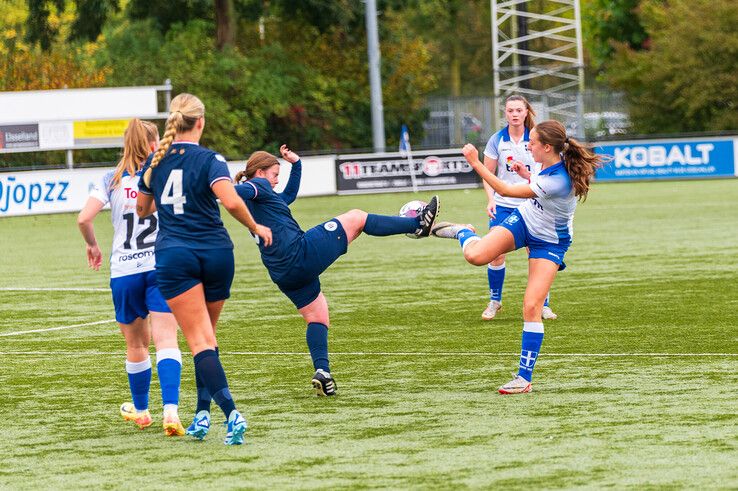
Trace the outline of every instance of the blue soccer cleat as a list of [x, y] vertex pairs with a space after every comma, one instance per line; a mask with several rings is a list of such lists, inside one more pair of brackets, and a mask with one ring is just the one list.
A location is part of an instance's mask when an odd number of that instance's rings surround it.
[[191, 425], [186, 429], [186, 434], [194, 437], [200, 440], [203, 440], [207, 434], [210, 428], [210, 413], [205, 410], [200, 410], [195, 416]]
[[230, 445], [242, 445], [244, 438], [244, 434], [247, 428], [246, 420], [243, 417], [237, 410], [233, 410], [229, 417], [227, 425], [227, 434], [223, 444]]

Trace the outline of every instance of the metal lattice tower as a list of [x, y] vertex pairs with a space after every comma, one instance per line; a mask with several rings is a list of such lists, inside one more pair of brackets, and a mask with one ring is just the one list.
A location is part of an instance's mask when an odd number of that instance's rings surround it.
[[565, 121], [582, 120], [582, 94], [584, 86], [581, 22], [579, 0], [490, 0], [491, 6], [492, 41], [492, 54], [495, 96], [494, 101], [494, 119], [500, 118], [505, 97], [513, 93], [524, 94], [530, 101], [538, 106], [538, 119], [553, 118]]

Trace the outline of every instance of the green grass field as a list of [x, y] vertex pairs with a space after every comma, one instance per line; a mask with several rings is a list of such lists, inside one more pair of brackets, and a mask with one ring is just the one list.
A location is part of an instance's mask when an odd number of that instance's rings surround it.
[[[166, 438], [161, 431], [158, 383], [154, 375], [151, 399], [155, 425], [143, 432], [119, 419], [118, 406], [130, 398], [124, 368], [124, 344], [115, 322], [106, 273], [86, 269], [83, 243], [72, 214], [1, 219], [0, 334], [0, 398], [2, 413], [0, 488], [23, 489], [48, 488], [522, 488], [738, 488], [738, 206], [738, 180], [596, 185], [575, 216], [575, 240], [567, 256], [568, 269], [559, 275], [552, 290], [552, 304], [560, 319], [546, 322], [546, 336], [534, 378], [533, 394], [500, 397], [496, 390], [517, 366], [522, 325], [521, 300], [527, 274], [524, 252], [509, 255], [503, 311], [492, 323], [479, 320], [486, 301], [486, 270], [465, 264], [455, 240], [360, 237], [321, 280], [332, 312], [330, 347], [339, 396], [317, 399], [309, 386], [312, 367], [305, 343], [303, 321], [269, 279], [245, 230], [230, 219], [226, 222], [236, 245], [236, 279], [219, 326], [220, 352], [236, 402], [249, 421], [246, 444], [236, 448], [223, 446], [224, 427], [214, 426], [205, 442]], [[393, 215], [411, 194], [301, 198], [292, 207], [304, 229], [353, 207]], [[482, 190], [440, 192], [443, 218], [485, 225]], [[185, 355], [180, 415], [188, 422], [195, 406], [192, 358]], [[108, 214], [95, 222], [100, 242], [106, 254], [112, 237]]]

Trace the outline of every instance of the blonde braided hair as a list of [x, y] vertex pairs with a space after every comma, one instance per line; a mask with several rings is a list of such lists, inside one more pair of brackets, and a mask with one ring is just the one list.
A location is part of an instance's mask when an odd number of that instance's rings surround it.
[[205, 107], [201, 100], [192, 94], [182, 93], [173, 98], [170, 105], [170, 113], [167, 120], [164, 133], [159, 143], [159, 147], [153, 156], [151, 164], [149, 168], [143, 176], [144, 183], [149, 187], [153, 169], [157, 167], [159, 163], [165, 156], [178, 133], [186, 132], [192, 129], [200, 118], [204, 117], [205, 111]]

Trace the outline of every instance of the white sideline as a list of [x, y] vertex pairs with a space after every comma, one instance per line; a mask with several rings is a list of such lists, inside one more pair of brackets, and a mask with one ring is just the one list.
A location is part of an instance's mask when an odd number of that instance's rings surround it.
[[[620, 358], [635, 357], [738, 357], [738, 353], [544, 353], [545, 358], [556, 357], [560, 358], [575, 357], [616, 357]], [[519, 356], [519, 353], [507, 352], [331, 352], [330, 356], [420, 356], [424, 357], [441, 356]], [[117, 352], [97, 351], [76, 351], [72, 352], [66, 351], [0, 351], [0, 356], [7, 355], [68, 356], [93, 355], [102, 356], [118, 356], [125, 355], [124, 351]], [[223, 351], [222, 355], [231, 356], [309, 356], [309, 352], [233, 352]], [[188, 352], [182, 354], [188, 357]]]
[[110, 320], [105, 320], [79, 324], [72, 325], [38, 329], [19, 331], [7, 333], [0, 333], [0, 337], [4, 337], [22, 335], [31, 333], [35, 333], [53, 331], [63, 330], [68, 329], [79, 327], [83, 327], [103, 324], [110, 323], [116, 323], [115, 319], [108, 319]]
[[42, 292], [46, 291], [75, 292], [110, 292], [110, 288], [100, 288], [86, 287], [72, 288], [50, 287], [0, 287], [0, 291], [19, 292], [31, 291]]

